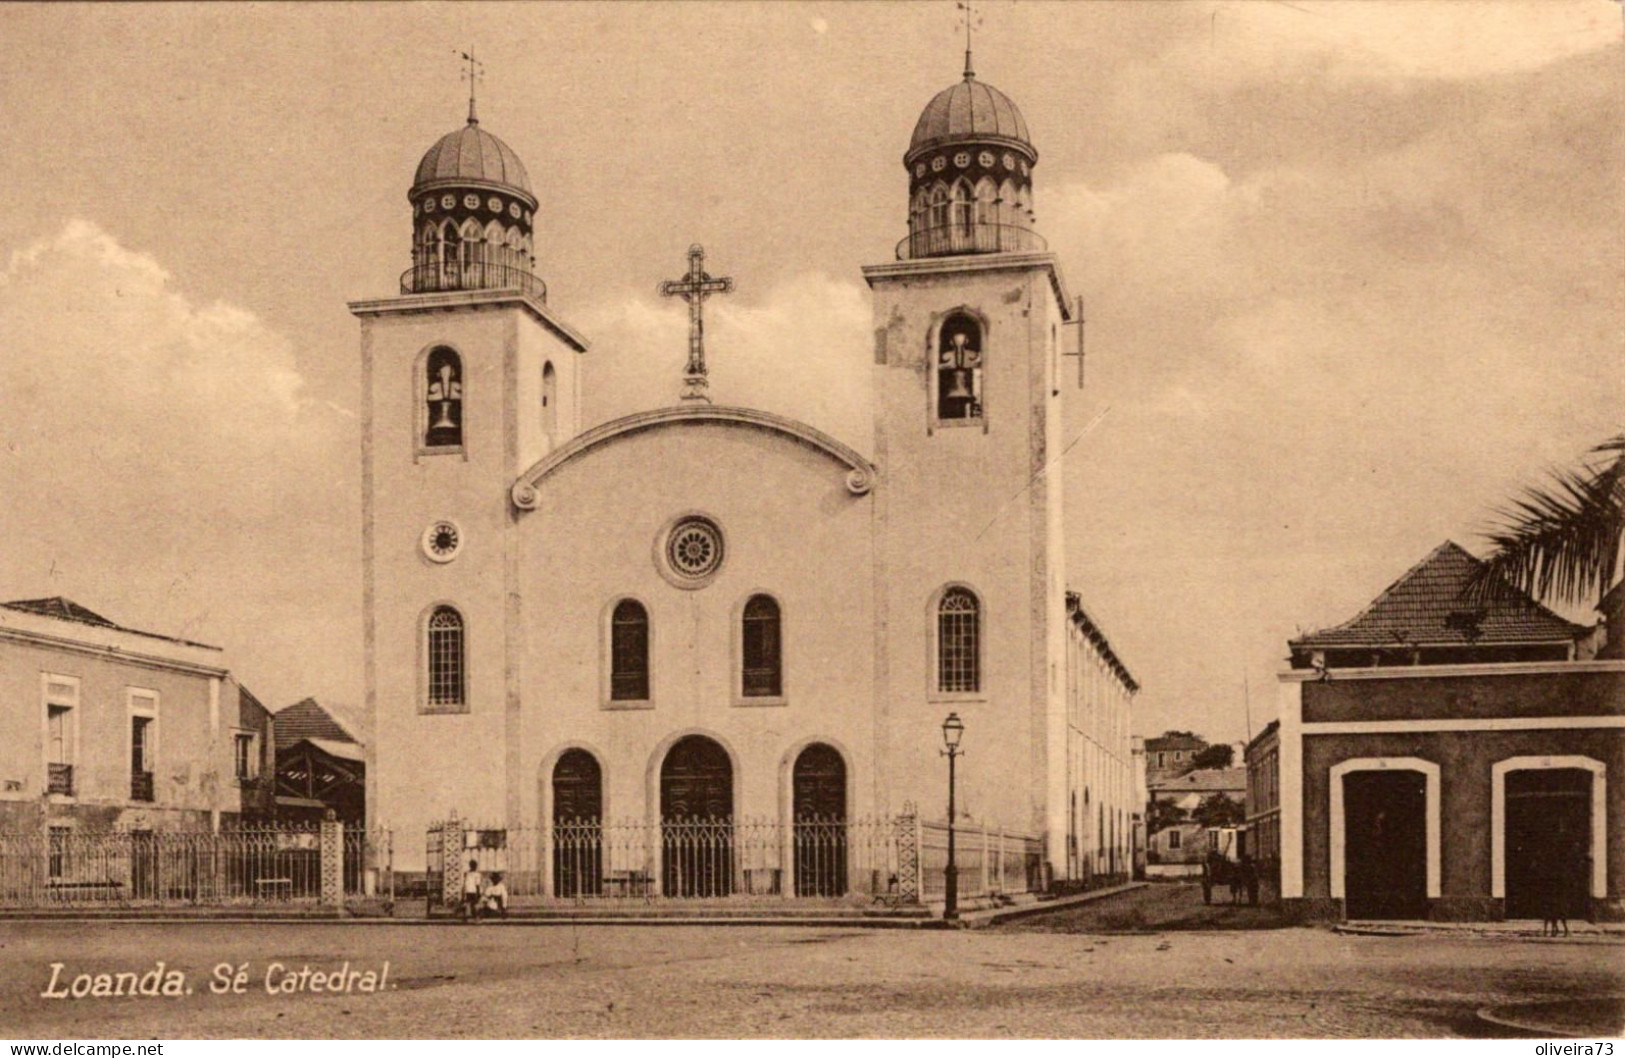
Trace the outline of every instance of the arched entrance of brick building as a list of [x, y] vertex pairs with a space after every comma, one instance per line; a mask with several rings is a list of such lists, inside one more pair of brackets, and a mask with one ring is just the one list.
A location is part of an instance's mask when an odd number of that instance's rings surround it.
[[1351, 771], [1343, 776], [1345, 912], [1349, 919], [1415, 919], [1425, 917], [1427, 906], [1427, 866], [1428, 856], [1426, 776], [1415, 770], [1385, 770]]
[[1593, 782], [1597, 780], [1590, 771], [1578, 767], [1511, 770], [1505, 776], [1504, 846], [1505, 850], [1505, 913], [1507, 918], [1543, 918], [1553, 914], [1578, 918], [1587, 917], [1590, 886]]

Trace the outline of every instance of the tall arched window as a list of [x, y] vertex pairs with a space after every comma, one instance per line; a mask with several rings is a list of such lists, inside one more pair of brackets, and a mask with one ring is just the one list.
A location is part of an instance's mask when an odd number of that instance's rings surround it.
[[441, 256], [441, 280], [439, 289], [446, 290], [460, 289], [461, 237], [454, 222], [448, 219], [443, 225], [440, 250]]
[[541, 382], [541, 415], [542, 429], [550, 448], [556, 441], [557, 417], [557, 390], [556, 372], [550, 360], [544, 364]]
[[430, 712], [462, 712], [466, 706], [464, 622], [458, 611], [449, 606], [439, 606], [430, 615], [426, 632], [427, 686], [426, 707]]
[[931, 193], [929, 216], [929, 226], [938, 239], [946, 239], [948, 223], [948, 193], [945, 185], [939, 182], [934, 187]]
[[952, 198], [952, 222], [956, 238], [956, 249], [971, 249], [970, 244], [974, 234], [974, 207], [973, 196], [969, 187], [964, 181], [956, 181], [953, 187]]
[[944, 592], [938, 605], [937, 622], [937, 684], [939, 692], [956, 693], [975, 693], [980, 691], [980, 607], [976, 595], [963, 587], [951, 587]]
[[754, 595], [746, 602], [742, 617], [742, 695], [746, 697], [779, 697], [782, 693], [782, 666], [780, 609], [775, 600], [767, 595]]
[[983, 334], [980, 324], [974, 317], [964, 313], [957, 313], [944, 320], [938, 338], [937, 389], [937, 419], [942, 420], [965, 420], [980, 419], [982, 415]]
[[624, 599], [617, 604], [612, 614], [610, 644], [610, 698], [614, 701], [647, 701], [650, 697], [649, 638], [649, 619], [643, 604], [631, 599]]
[[461, 446], [463, 439], [463, 374], [460, 356], [451, 348], [440, 346], [431, 350], [424, 360], [426, 376], [424, 394], [426, 413], [424, 424], [423, 445], [427, 448]]

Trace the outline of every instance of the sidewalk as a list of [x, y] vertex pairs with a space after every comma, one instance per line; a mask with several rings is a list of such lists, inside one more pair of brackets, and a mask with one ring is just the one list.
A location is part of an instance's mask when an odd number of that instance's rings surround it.
[[1542, 941], [1550, 943], [1579, 940], [1614, 942], [1625, 942], [1625, 922], [1592, 922], [1571, 920], [1569, 924], [1570, 937], [1543, 937], [1541, 920], [1523, 920], [1464, 922], [1400, 921], [1351, 921], [1332, 926], [1334, 932], [1352, 934], [1382, 936], [1479, 936], [1496, 939]]

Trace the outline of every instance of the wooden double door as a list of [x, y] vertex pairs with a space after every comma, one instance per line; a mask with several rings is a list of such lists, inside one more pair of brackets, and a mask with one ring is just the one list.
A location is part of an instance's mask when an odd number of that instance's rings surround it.
[[1427, 858], [1426, 813], [1426, 777], [1415, 770], [1352, 772], [1344, 776], [1345, 876], [1345, 911], [1348, 919], [1417, 919], [1425, 917], [1427, 908], [1426, 874]]
[[1506, 774], [1504, 829], [1506, 918], [1588, 917], [1591, 841], [1592, 774], [1583, 768], [1513, 770]]

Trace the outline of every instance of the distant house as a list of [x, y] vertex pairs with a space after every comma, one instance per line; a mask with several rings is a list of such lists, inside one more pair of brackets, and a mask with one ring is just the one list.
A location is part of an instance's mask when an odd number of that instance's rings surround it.
[[279, 816], [292, 819], [321, 820], [330, 809], [339, 821], [361, 826], [365, 818], [365, 759], [363, 746], [347, 728], [311, 697], [277, 711], [274, 717], [276, 749], [276, 803]]
[[1244, 797], [1246, 789], [1246, 769], [1241, 767], [1220, 769], [1203, 769], [1176, 776], [1165, 776], [1148, 782], [1149, 797], [1152, 802], [1170, 803], [1192, 813], [1202, 802], [1215, 795], [1222, 794], [1240, 803]]
[[1170, 731], [1160, 736], [1144, 739], [1146, 773], [1148, 782], [1189, 771], [1196, 756], [1209, 747], [1208, 741], [1189, 733]]
[[70, 600], [52, 597], [0, 603], [0, 831], [47, 832], [54, 847], [77, 831], [209, 830], [263, 813], [269, 803], [262, 780], [269, 759], [270, 715], [232, 677], [219, 647], [126, 627]]
[[1272, 721], [1247, 745], [1244, 756], [1247, 784], [1245, 804], [1246, 848], [1248, 855], [1256, 861], [1263, 900], [1273, 903], [1279, 899], [1280, 827], [1279, 750], [1279, 721]]
[[[1557, 905], [1572, 915], [1625, 916], [1625, 840], [1620, 840], [1625, 784], [1625, 660], [1618, 660], [1620, 627], [1598, 649], [1599, 630], [1573, 624], [1509, 587], [1480, 598], [1466, 591], [1481, 562], [1455, 543], [1445, 542], [1397, 580], [1353, 620], [1291, 641], [1291, 670], [1282, 673], [1277, 752], [1262, 735], [1249, 754], [1256, 784], [1279, 790], [1280, 882], [1283, 903], [1309, 917], [1466, 919], [1532, 918]], [[1256, 820], [1270, 818], [1263, 800], [1256, 800]]]

